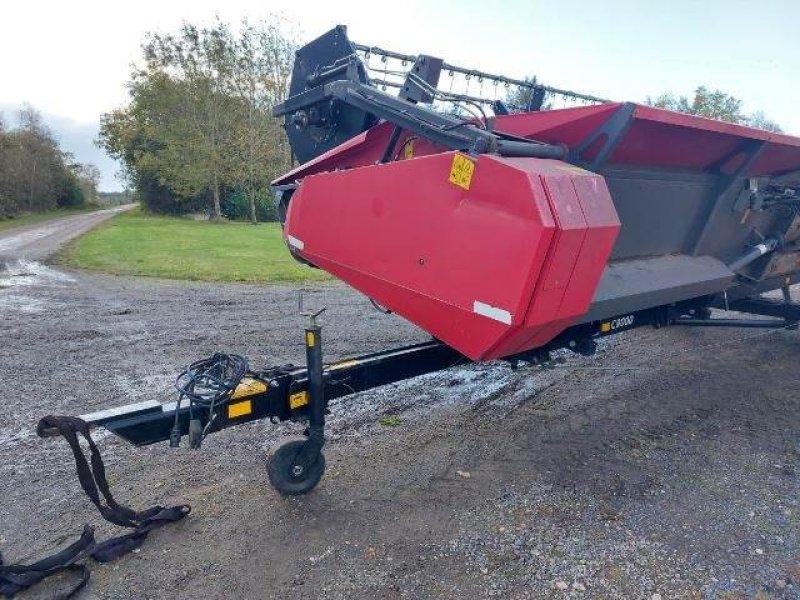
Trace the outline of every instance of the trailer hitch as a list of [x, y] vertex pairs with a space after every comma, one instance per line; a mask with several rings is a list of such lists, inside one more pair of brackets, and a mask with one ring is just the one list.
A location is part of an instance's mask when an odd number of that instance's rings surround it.
[[[304, 311], [301, 303], [301, 312], [308, 320], [304, 330], [306, 366], [287, 365], [247, 371], [224, 402], [215, 404], [213, 411], [194, 410], [186, 403], [142, 402], [82, 416], [88, 427], [101, 426], [136, 446], [171, 440], [177, 423], [179, 436], [189, 434], [194, 419], [206, 435], [250, 421], [269, 419], [273, 422], [290, 421], [305, 425], [304, 439], [292, 440], [278, 447], [268, 461], [267, 472], [270, 483], [283, 495], [307, 494], [319, 483], [325, 471], [324, 434], [329, 401], [422, 375], [469, 363], [469, 359], [445, 344], [434, 340], [353, 357], [331, 363], [323, 363], [322, 328], [317, 320], [322, 311]], [[708, 296], [573, 325], [548, 343], [536, 349], [503, 358], [513, 367], [527, 364], [546, 365], [553, 351], [566, 350], [585, 355], [594, 353], [599, 339], [643, 326], [662, 327], [677, 325], [721, 327], [795, 328], [800, 320], [800, 304], [785, 299], [780, 301], [761, 297], [739, 298], [726, 303], [722, 297]], [[712, 319], [710, 307], [773, 318], [754, 321], [742, 319]], [[59, 433], [55, 428], [43, 427], [40, 432], [43, 437]]]

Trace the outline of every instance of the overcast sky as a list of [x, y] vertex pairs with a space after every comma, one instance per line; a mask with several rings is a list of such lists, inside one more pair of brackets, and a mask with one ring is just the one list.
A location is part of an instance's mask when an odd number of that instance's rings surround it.
[[266, 19], [272, 13], [282, 13], [299, 27], [303, 39], [310, 39], [339, 23], [348, 25], [351, 40], [409, 53], [425, 53], [443, 57], [449, 62], [516, 77], [536, 74], [544, 83], [620, 100], [639, 101], [666, 91], [688, 95], [699, 85], [718, 88], [743, 100], [745, 112], [761, 110], [790, 133], [800, 134], [800, 31], [800, 0], [613, 1], [523, 0], [487, 2], [455, 1], [352, 2], [347, 0], [266, 1], [262, 0], [139, 0], [132, 2], [81, 0], [31, 0], [0, 5], [0, 109], [8, 113], [27, 101], [43, 112], [64, 146], [81, 160], [95, 162], [103, 170], [102, 190], [118, 189], [114, 164], [92, 146], [100, 114], [126, 103], [125, 82], [146, 30], [172, 31], [183, 20], [199, 23], [211, 21], [216, 14], [229, 22]]

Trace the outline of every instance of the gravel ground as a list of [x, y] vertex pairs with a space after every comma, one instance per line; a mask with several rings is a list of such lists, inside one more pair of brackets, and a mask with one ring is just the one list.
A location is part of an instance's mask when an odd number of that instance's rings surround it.
[[[295, 425], [248, 424], [211, 436], [199, 452], [159, 445], [137, 449], [98, 431], [115, 494], [133, 507], [189, 502], [194, 510], [185, 521], [154, 532], [139, 551], [106, 565], [92, 565], [93, 577], [82, 599], [207, 598], [644, 598], [800, 598], [799, 487], [798, 332], [675, 328], [629, 332], [607, 340], [591, 360], [567, 355], [552, 368], [513, 371], [500, 362], [460, 367], [335, 402], [326, 449], [329, 470], [314, 494], [284, 499], [267, 485], [264, 463], [272, 448], [299, 431]], [[0, 396], [0, 549], [8, 560], [28, 562], [73, 539], [86, 521], [98, 525], [98, 539], [120, 532], [100, 521], [79, 489], [69, 451], [63, 441], [36, 439], [33, 426], [43, 413], [76, 414], [148, 399], [170, 399], [171, 380], [182, 366], [217, 349], [241, 352], [256, 366], [303, 361], [302, 320], [297, 314], [297, 288], [169, 282], [68, 272], [25, 260], [9, 262], [0, 274]], [[329, 307], [323, 319], [327, 358], [334, 359], [425, 339], [425, 334], [396, 318], [378, 313], [361, 297], [341, 284], [317, 284], [306, 289], [306, 305]], [[388, 428], [377, 421], [382, 414], [398, 415], [401, 424]]]

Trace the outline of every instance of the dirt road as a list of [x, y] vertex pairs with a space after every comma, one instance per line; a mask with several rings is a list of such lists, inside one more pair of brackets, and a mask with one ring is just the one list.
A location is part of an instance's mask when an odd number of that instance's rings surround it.
[[[662, 598], [800, 598], [800, 401], [798, 397], [800, 334], [790, 331], [670, 329], [636, 331], [609, 339], [593, 359], [572, 358], [550, 369], [515, 371], [500, 363], [459, 368], [335, 402], [326, 450], [329, 471], [316, 491], [305, 498], [280, 498], [266, 483], [264, 460], [274, 446], [299, 431], [291, 425], [249, 424], [210, 437], [200, 452], [166, 447], [131, 448], [111, 436], [99, 436], [117, 497], [136, 507], [189, 501], [195, 510], [184, 522], [155, 532], [139, 551], [107, 565], [96, 565], [84, 599], [309, 598]], [[217, 349], [242, 352], [257, 366], [302, 361], [302, 320], [296, 313], [296, 288], [168, 282], [58, 271], [34, 262], [13, 263], [0, 274], [0, 398], [0, 550], [10, 561], [29, 561], [72, 539], [87, 521], [98, 525], [98, 539], [116, 533], [95, 514], [80, 491], [66, 444], [34, 437], [34, 424], [45, 413], [77, 414], [140, 400], [170, 398], [171, 381], [180, 367]], [[329, 307], [324, 320], [327, 357], [332, 359], [426, 338], [424, 334], [394, 317], [382, 315], [342, 284], [309, 287], [306, 304]], [[377, 420], [385, 413], [399, 416], [399, 426], [384, 427]]]
[[54, 253], [66, 242], [78, 236], [120, 212], [132, 209], [136, 205], [130, 204], [117, 207], [55, 219], [44, 223], [10, 230], [0, 234], [0, 261], [7, 261], [16, 258], [41, 261], [46, 259]]

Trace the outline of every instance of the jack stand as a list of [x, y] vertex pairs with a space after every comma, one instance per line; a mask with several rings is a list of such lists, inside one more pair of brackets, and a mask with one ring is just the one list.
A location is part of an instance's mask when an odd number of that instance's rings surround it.
[[325, 459], [323, 454], [326, 401], [324, 391], [324, 376], [323, 372], [321, 326], [315, 320], [325, 309], [315, 312], [302, 312], [302, 296], [301, 298], [301, 314], [309, 318], [309, 323], [305, 329], [305, 339], [308, 382], [309, 408], [309, 417], [306, 441], [298, 440], [289, 442], [281, 446], [270, 459], [267, 469], [270, 482], [282, 495], [301, 495], [309, 492], [318, 484], [325, 470]]

